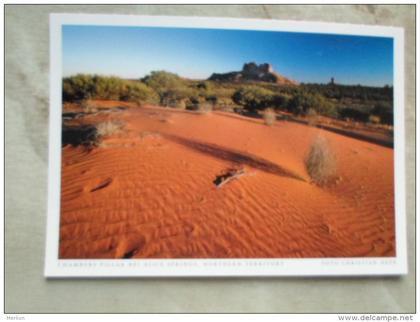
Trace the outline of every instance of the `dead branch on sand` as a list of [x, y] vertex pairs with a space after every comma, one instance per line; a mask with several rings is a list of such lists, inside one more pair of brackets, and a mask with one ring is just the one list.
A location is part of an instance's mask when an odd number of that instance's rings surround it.
[[216, 177], [217, 178], [213, 181], [217, 188], [221, 188], [222, 186], [235, 179], [237, 179], [247, 174], [243, 168], [239, 168], [241, 169], [227, 169], [229, 170], [225, 173]]

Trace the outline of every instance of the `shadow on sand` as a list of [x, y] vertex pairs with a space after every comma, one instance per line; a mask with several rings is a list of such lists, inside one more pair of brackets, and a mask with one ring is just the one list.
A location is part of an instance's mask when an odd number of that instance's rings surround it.
[[169, 140], [182, 145], [191, 149], [211, 156], [223, 160], [249, 166], [267, 173], [290, 178], [306, 182], [304, 178], [297, 174], [272, 162], [254, 155], [246, 153], [225, 148], [218, 145], [200, 142], [173, 135], [164, 135], [165, 138]]
[[[314, 125], [314, 127], [338, 134], [344, 136], [360, 140], [379, 145], [384, 147], [393, 148], [393, 137], [387, 138], [383, 138], [377, 137], [373, 135], [365, 134], [352, 130], [339, 128], [321, 124]], [[226, 117], [228, 117], [243, 120], [259, 124], [264, 125], [264, 123], [260, 121], [263, 117], [257, 113], [244, 112], [240, 113], [232, 113], [229, 116], [228, 113], [217, 113]], [[307, 126], [310, 126], [306, 120], [301, 120], [295, 117], [291, 116], [277, 116], [277, 121], [288, 121]]]
[[[360, 140], [379, 145], [384, 147], [393, 148], [393, 137], [386, 139], [379, 138], [374, 136], [370, 136], [367, 134], [363, 134], [353, 130], [342, 129], [322, 124], [318, 124], [314, 127], [321, 129], [352, 138]], [[294, 122], [300, 124], [310, 126], [307, 121], [300, 120], [296, 118], [289, 118], [288, 121]]]

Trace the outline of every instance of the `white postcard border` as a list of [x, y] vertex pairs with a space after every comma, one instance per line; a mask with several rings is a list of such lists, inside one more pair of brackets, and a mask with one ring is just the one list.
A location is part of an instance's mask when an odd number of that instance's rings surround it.
[[[404, 32], [402, 28], [335, 23], [296, 21], [201, 17], [160, 16], [111, 15], [75, 14], [50, 14], [50, 108], [49, 141], [48, 198], [48, 211], [44, 276], [49, 277], [164, 277], [261, 276], [334, 276], [357, 275], [399, 275], [407, 273], [405, 178], [404, 73]], [[287, 259], [165, 259], [71, 260], [58, 259], [61, 179], [61, 164], [62, 60], [62, 36], [61, 31], [63, 25], [95, 25], [194, 28], [231, 29], [277, 31], [351, 35], [358, 35], [392, 37], [394, 41], [394, 169], [396, 249], [396, 257], [388, 258], [351, 258]]]

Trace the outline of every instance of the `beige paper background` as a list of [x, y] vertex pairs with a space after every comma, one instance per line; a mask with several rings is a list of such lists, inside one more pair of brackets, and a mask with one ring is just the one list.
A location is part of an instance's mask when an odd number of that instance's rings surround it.
[[[6, 91], [5, 122], [6, 129], [5, 166], [6, 192], [5, 235], [5, 309], [6, 313], [113, 312], [285, 312], [293, 313], [314, 312], [415, 312], [414, 233], [414, 156], [415, 100], [414, 96], [415, 72], [415, 7], [406, 5], [388, 6], [364, 5], [328, 6], [310, 5], [239, 5], [231, 6], [209, 5], [147, 5], [121, 6], [113, 5], [75, 6], [45, 5], [25, 6], [7, 5], [5, 9], [5, 87]], [[405, 27], [405, 44], [406, 108], [407, 210], [409, 275], [397, 278], [258, 278], [212, 279], [100, 279], [45, 280], [43, 276], [46, 224], [48, 146], [49, 71], [49, 13], [104, 13], [162, 15], [205, 16], [300, 20], [383, 25]]]

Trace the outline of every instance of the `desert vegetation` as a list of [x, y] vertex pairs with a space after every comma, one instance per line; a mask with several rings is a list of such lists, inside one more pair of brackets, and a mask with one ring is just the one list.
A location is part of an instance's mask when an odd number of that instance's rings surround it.
[[64, 125], [62, 131], [62, 146], [70, 145], [75, 147], [79, 146], [83, 146], [87, 148], [91, 148], [99, 145], [98, 137], [98, 132], [96, 126], [88, 124], [85, 125], [69, 126]]
[[97, 108], [93, 102], [89, 99], [83, 99], [80, 104], [83, 111], [83, 112], [88, 113], [93, 113], [97, 112]]
[[264, 110], [262, 114], [263, 115], [264, 123], [269, 126], [273, 125], [275, 123], [276, 119], [276, 114], [274, 110], [270, 108], [268, 108]]
[[199, 104], [198, 109], [198, 111], [202, 114], [206, 114], [210, 113], [213, 109], [213, 105], [211, 103], [205, 102], [201, 104]]
[[[163, 71], [154, 71], [142, 79], [130, 80], [94, 75], [77, 75], [63, 79], [63, 102], [80, 102], [89, 103], [92, 99], [115, 100], [134, 102], [139, 106], [143, 104], [151, 104], [174, 108], [201, 111], [210, 105], [212, 110], [220, 110], [258, 115], [258, 113], [268, 108], [298, 116], [303, 116], [315, 113], [320, 116], [324, 116], [339, 120], [376, 124], [393, 125], [393, 88], [388, 86], [382, 87], [353, 86], [334, 84], [316, 84], [284, 85], [265, 82], [228, 82], [209, 80], [199, 81], [182, 78], [176, 74]], [[87, 107], [88, 112], [92, 107]]]
[[120, 120], [110, 120], [91, 124], [63, 125], [62, 136], [62, 142], [63, 146], [70, 145], [77, 147], [77, 146], [81, 146], [85, 147], [89, 149], [100, 146], [104, 138], [120, 133], [125, 129], [126, 123]]
[[124, 128], [125, 127], [125, 123], [121, 121], [117, 120], [113, 120], [111, 121], [101, 122], [96, 125], [97, 130], [97, 134], [99, 138], [110, 136], [114, 134], [120, 133]]
[[307, 110], [306, 115], [307, 120], [309, 125], [313, 126], [317, 126], [316, 125], [318, 121], [318, 113], [314, 110], [316, 109], [311, 108]]
[[94, 99], [115, 100], [137, 102], [157, 102], [157, 93], [145, 84], [139, 81], [126, 80], [115, 77], [108, 77], [93, 75], [78, 75], [71, 77], [63, 78], [63, 101], [65, 102], [84, 101]]
[[335, 154], [326, 138], [324, 136], [318, 135], [310, 147], [307, 155], [305, 160], [305, 164], [308, 172], [313, 182], [319, 185], [324, 185], [330, 182], [334, 177], [336, 173], [336, 159]]

